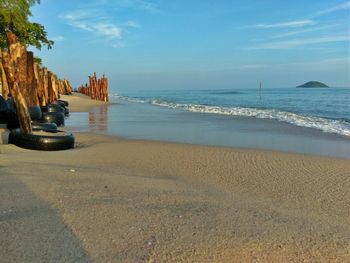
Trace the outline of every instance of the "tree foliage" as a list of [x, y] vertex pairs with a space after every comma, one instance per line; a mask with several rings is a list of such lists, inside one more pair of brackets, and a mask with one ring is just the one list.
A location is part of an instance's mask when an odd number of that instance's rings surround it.
[[6, 31], [12, 31], [18, 38], [18, 39], [22, 44], [27, 45], [35, 46], [36, 48], [41, 49], [43, 45], [47, 46], [50, 50], [54, 42], [48, 39], [47, 34], [44, 27], [40, 24], [29, 21], [29, 17], [33, 15], [30, 10], [30, 7], [37, 3], [39, 4], [41, 0], [0, 0], [0, 48], [4, 48], [7, 46], [6, 39]]
[[42, 59], [36, 56], [34, 56], [34, 62], [40, 66], [42, 65]]

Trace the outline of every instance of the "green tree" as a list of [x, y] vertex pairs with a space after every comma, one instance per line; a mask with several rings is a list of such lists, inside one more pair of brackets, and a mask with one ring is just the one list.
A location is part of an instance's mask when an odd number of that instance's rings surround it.
[[44, 27], [40, 24], [29, 21], [29, 17], [33, 15], [30, 10], [30, 7], [37, 3], [40, 4], [40, 0], [0, 0], [0, 48], [4, 48], [7, 46], [6, 37], [6, 32], [10, 31], [14, 33], [17, 37], [20, 42], [25, 45], [30, 45], [35, 47], [41, 49], [43, 45], [47, 46], [49, 50], [55, 42], [48, 39], [47, 34]]

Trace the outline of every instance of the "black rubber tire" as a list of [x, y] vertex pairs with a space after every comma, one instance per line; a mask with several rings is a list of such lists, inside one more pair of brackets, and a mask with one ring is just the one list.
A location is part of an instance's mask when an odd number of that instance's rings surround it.
[[46, 106], [42, 106], [41, 109], [43, 113], [46, 112], [61, 112], [65, 113], [65, 108], [60, 105], [56, 104], [50, 104]]
[[65, 116], [69, 116], [69, 109], [67, 108], [65, 108]]
[[0, 124], [7, 124], [7, 111], [0, 111]]
[[[22, 148], [34, 150], [49, 151], [67, 150], [68, 149], [74, 148], [74, 142], [75, 140], [73, 135], [69, 133], [62, 131], [56, 131], [58, 132], [51, 135], [44, 135], [28, 134], [24, 134], [18, 129], [17, 129], [10, 132], [9, 139], [9, 143], [17, 146]], [[66, 133], [62, 136], [58, 136], [57, 133]]]
[[38, 106], [31, 106], [28, 108], [31, 119], [32, 120], [39, 120], [42, 116], [42, 112], [40, 107]]
[[6, 124], [7, 122], [7, 117], [8, 107], [7, 103], [4, 98], [0, 95], [0, 124]]
[[43, 111], [42, 116], [43, 117], [39, 120], [38, 120], [39, 122], [50, 123], [54, 123], [58, 126], [64, 126], [64, 123], [65, 119], [64, 113], [60, 112], [48, 112], [44, 113]]
[[6, 114], [6, 119], [7, 129], [12, 130], [12, 129], [16, 129], [20, 127], [18, 117], [15, 110], [13, 110], [9, 109]]
[[43, 113], [46, 112], [63, 112], [67, 117], [69, 114], [69, 110], [64, 106], [57, 104], [50, 104], [46, 106], [42, 106], [41, 109]]
[[32, 122], [32, 129], [35, 131], [41, 131], [39, 130], [44, 131], [53, 132], [57, 132], [57, 125], [54, 123], [44, 123], [36, 122]]
[[6, 101], [0, 94], [0, 111], [6, 111], [8, 110], [8, 106]]
[[68, 101], [62, 100], [57, 100], [57, 104], [61, 105], [62, 106], [68, 107], [69, 105]]
[[13, 98], [8, 98], [7, 101], [6, 100], [9, 109], [12, 110], [16, 111], [16, 108]]

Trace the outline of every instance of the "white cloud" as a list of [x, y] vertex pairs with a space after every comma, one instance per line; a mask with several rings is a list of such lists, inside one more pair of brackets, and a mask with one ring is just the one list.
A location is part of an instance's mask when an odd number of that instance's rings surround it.
[[270, 42], [255, 46], [247, 48], [246, 49], [250, 50], [271, 49], [293, 49], [302, 47], [314, 44], [328, 43], [337, 42], [349, 42], [350, 40], [350, 35], [342, 35], [338, 36], [319, 37], [315, 38], [297, 39], [282, 41], [274, 42]]
[[138, 22], [134, 21], [128, 21], [124, 23], [124, 26], [134, 28], [140, 28], [141, 26]]
[[257, 28], [263, 29], [276, 28], [291, 28], [302, 27], [312, 25], [313, 25], [316, 23], [312, 20], [297, 20], [295, 21], [291, 21], [279, 23], [269, 24], [258, 24], [254, 26]]
[[120, 39], [122, 37], [121, 30], [118, 26], [112, 24], [106, 23], [98, 23], [94, 25], [92, 25], [92, 28], [96, 30], [97, 34], [98, 34], [112, 38], [118, 38]]
[[[320, 11], [308, 16], [306, 16], [302, 19], [284, 22], [268, 24], [263, 23], [255, 25], [254, 28], [261, 29], [278, 29], [282, 32], [271, 35], [265, 35], [262, 40], [260, 38], [261, 44], [255, 45], [247, 49], [281, 49], [310, 48], [315, 49], [321, 47], [315, 47], [316, 44], [349, 41], [349, 36], [343, 30], [336, 35], [335, 31], [331, 29], [337, 26], [338, 30], [343, 25], [339, 24], [324, 24], [323, 20], [317, 21], [313, 19], [335, 12], [343, 10], [350, 10], [350, 0]], [[317, 37], [315, 36], [304, 39], [287, 39], [294, 36], [317, 31], [324, 31]], [[285, 38], [285, 41], [272, 41], [275, 39], [282, 39]], [[324, 25], [312, 26], [320, 23]], [[348, 16], [346, 23], [348, 23]]]
[[329, 8], [324, 10], [319, 11], [311, 15], [310, 17], [314, 18], [318, 17], [331, 13], [342, 10], [346, 9], [350, 9], [350, 1], [348, 1], [343, 3]]
[[324, 10], [319, 11], [309, 16], [308, 15], [308, 19], [291, 21], [277, 23], [269, 24], [262, 23], [254, 26], [256, 28], [264, 29], [275, 28], [292, 28], [303, 27], [313, 25], [317, 24], [316, 23], [313, 19], [330, 13], [336, 12], [341, 10], [350, 9], [350, 1], [345, 2]]
[[142, 11], [153, 14], [162, 12], [159, 8], [158, 4], [151, 0], [91, 0], [86, 2], [84, 5], [85, 7], [94, 9], [95, 8], [107, 8], [111, 10], [115, 10], [130, 9]]
[[150, 1], [142, 0], [120, 0], [116, 1], [106, 0], [95, 0], [81, 6], [78, 10], [74, 10], [64, 13], [59, 16], [63, 22], [70, 26], [83, 31], [90, 32], [90, 36], [100, 36], [99, 40], [103, 39], [109, 42], [112, 47], [121, 47], [125, 44], [118, 43], [128, 34], [129, 34], [131, 29], [141, 28], [141, 24], [136, 21], [131, 20], [121, 21], [115, 16], [120, 11], [126, 9], [134, 9], [141, 10], [145, 12], [159, 12], [158, 8], [156, 4]]
[[122, 37], [121, 29], [116, 25], [110, 22], [108, 22], [106, 18], [102, 16], [98, 16], [89, 10], [80, 11], [68, 13], [61, 15], [61, 19], [63, 19], [68, 24], [74, 27], [85, 31], [97, 33], [95, 34], [99, 35], [104, 36], [110, 39], [118, 38], [117, 39], [123, 38]]
[[49, 38], [55, 42], [63, 41], [66, 39], [62, 36], [57, 36], [55, 37]]
[[322, 30], [331, 28], [336, 26], [338, 25], [328, 25], [324, 26], [314, 27], [297, 30], [291, 31], [284, 33], [279, 34], [269, 37], [270, 39], [281, 38], [292, 36], [305, 33], [318, 31], [322, 31]]
[[142, 10], [151, 13], [159, 13], [160, 11], [157, 4], [151, 1], [147, 0], [120, 0], [118, 3], [119, 5], [130, 8]]

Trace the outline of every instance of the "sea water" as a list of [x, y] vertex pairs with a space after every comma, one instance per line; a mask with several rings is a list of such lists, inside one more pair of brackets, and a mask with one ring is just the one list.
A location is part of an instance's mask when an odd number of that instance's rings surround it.
[[110, 101], [117, 104], [102, 105], [87, 112], [72, 112], [66, 122], [67, 128], [74, 132], [82, 131], [98, 133], [121, 137], [129, 139], [140, 139], [206, 145], [272, 150], [350, 158], [350, 125], [349, 121], [350, 105], [349, 101], [350, 89], [342, 88], [316, 89], [286, 89], [263, 89], [261, 93], [256, 89], [214, 90], [194, 90], [156, 91], [146, 90], [110, 93]]
[[112, 99], [124, 100], [139, 103], [146, 103], [168, 108], [185, 110], [190, 112], [249, 117], [263, 119], [271, 119], [291, 124], [297, 126], [317, 129], [326, 133], [332, 133], [350, 137], [350, 88], [277, 88], [275, 89], [241, 89], [223, 90], [219, 89], [205, 90], [144, 90], [121, 92], [111, 94]]

